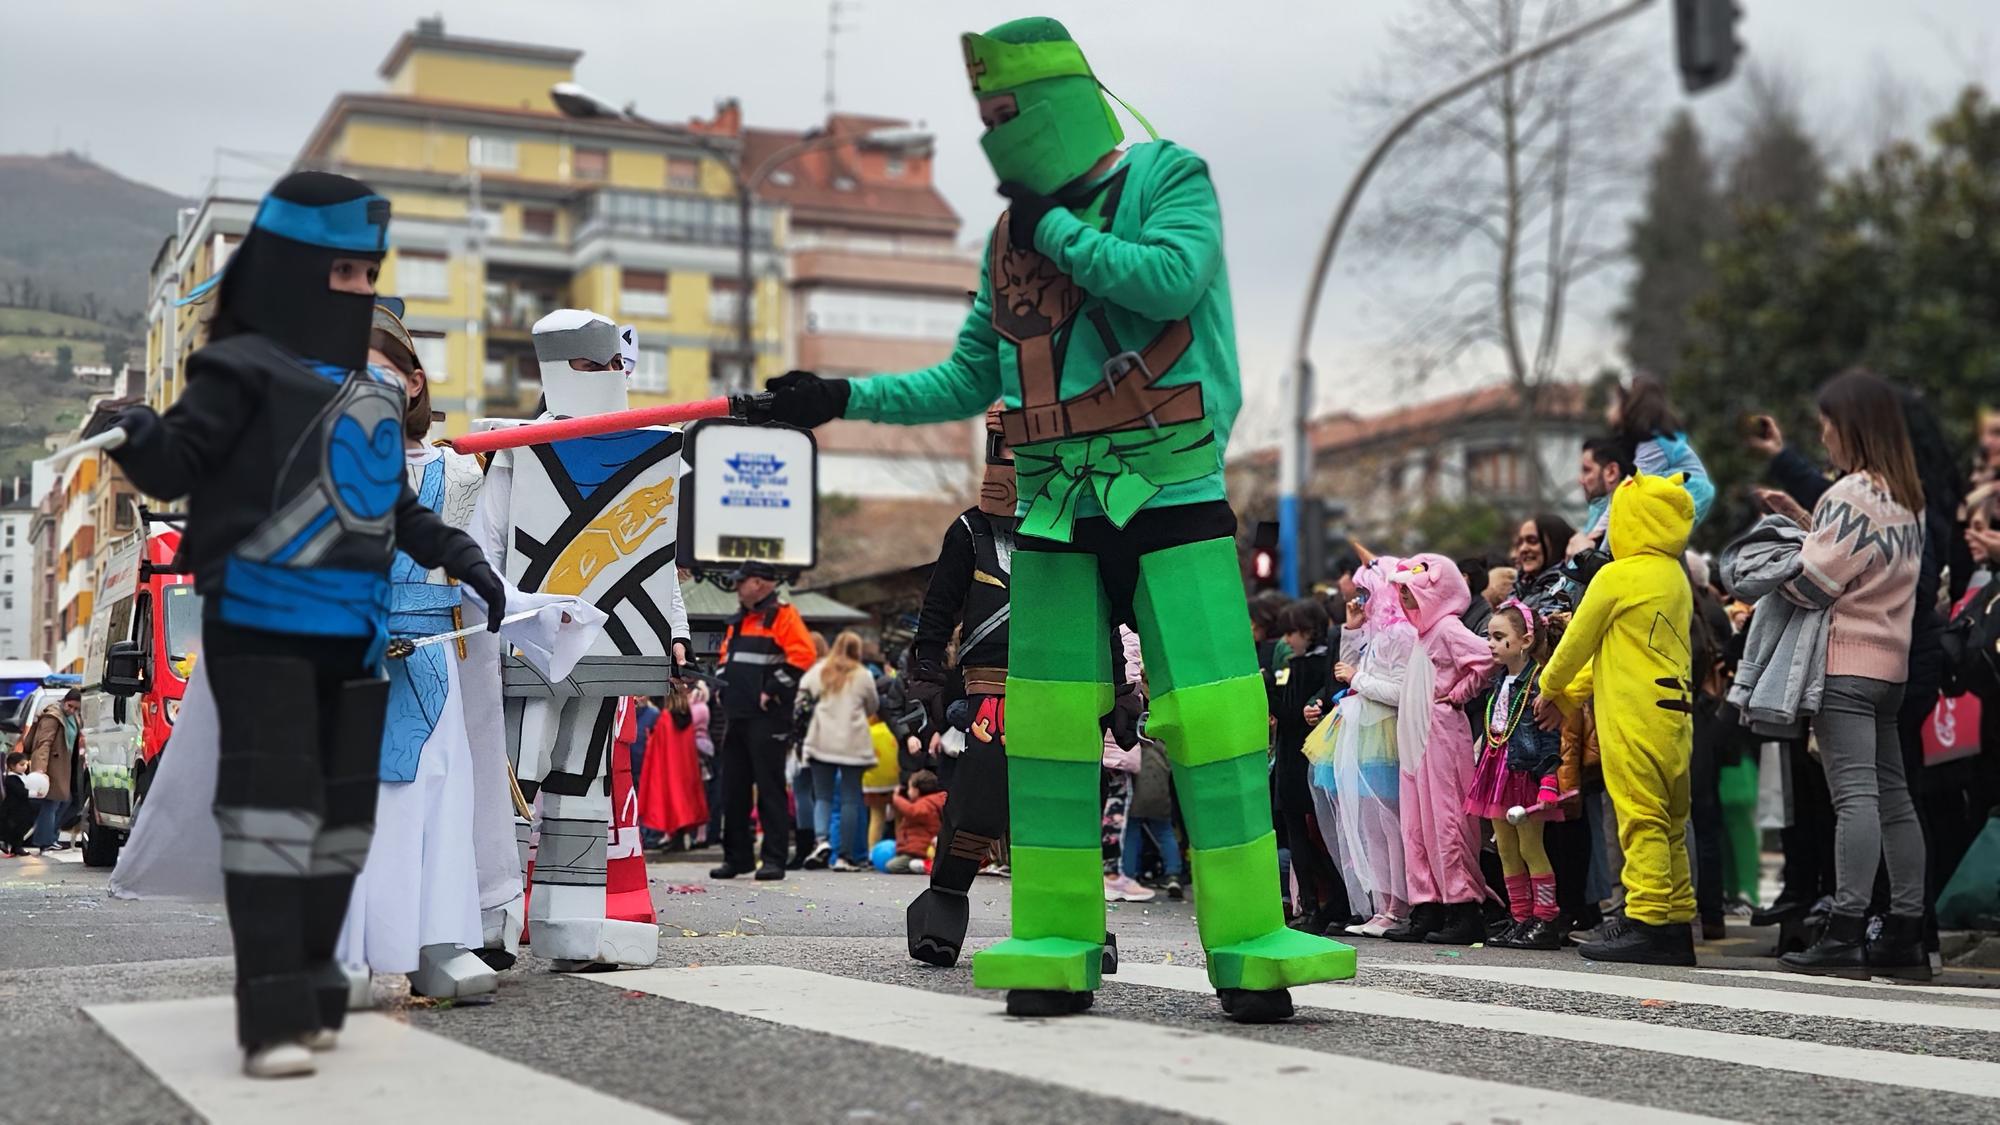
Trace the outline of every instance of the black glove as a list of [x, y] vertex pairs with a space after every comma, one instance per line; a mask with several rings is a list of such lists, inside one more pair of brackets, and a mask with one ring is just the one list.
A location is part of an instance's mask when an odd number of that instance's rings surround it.
[[922, 705], [933, 726], [941, 726], [944, 721], [944, 695], [948, 681], [942, 660], [935, 656], [924, 655], [913, 658], [909, 671], [906, 692], [911, 700]]
[[127, 433], [127, 444], [139, 443], [159, 425], [159, 417], [151, 407], [141, 404], [126, 407], [114, 413], [97, 415], [81, 434], [84, 439], [95, 437], [115, 426], [123, 428]]
[[506, 587], [501, 578], [484, 560], [473, 563], [460, 578], [461, 582], [475, 591], [486, 604], [488, 612], [487, 628], [489, 632], [499, 633], [506, 611]]
[[999, 185], [998, 193], [1009, 200], [1008, 235], [1010, 245], [1017, 251], [1029, 251], [1035, 249], [1034, 236], [1043, 217], [1050, 211], [1060, 206], [1056, 200], [1018, 183], [1010, 182]]
[[805, 429], [812, 429], [843, 416], [848, 404], [850, 387], [847, 379], [825, 379], [812, 372], [794, 370], [768, 380], [767, 389], [770, 395], [769, 416], [779, 423]]
[[1112, 711], [1101, 718], [1101, 726], [1110, 733], [1115, 743], [1122, 749], [1131, 750], [1139, 743], [1139, 722], [1145, 707], [1144, 696], [1137, 683], [1126, 683], [1118, 686]]

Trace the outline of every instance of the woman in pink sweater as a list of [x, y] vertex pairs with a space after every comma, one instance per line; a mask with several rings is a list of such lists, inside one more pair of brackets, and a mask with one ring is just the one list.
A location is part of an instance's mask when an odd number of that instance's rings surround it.
[[[1828, 381], [1818, 396], [1823, 442], [1831, 462], [1844, 475], [1823, 495], [1812, 514], [1785, 512], [1810, 530], [1801, 554], [1802, 572], [1780, 590], [1798, 605], [1829, 610], [1825, 692], [1813, 726], [1836, 811], [1835, 906], [1824, 936], [1810, 948], [1781, 958], [1782, 966], [1796, 972], [1864, 978], [1875, 975], [1929, 980], [1929, 962], [1922, 945], [1925, 847], [1904, 771], [1896, 720], [1908, 672], [1912, 616], [1923, 547], [1923, 493], [1898, 394], [1889, 383], [1867, 372], [1851, 371]], [[1865, 915], [1879, 863], [1887, 864], [1891, 911], [1879, 942], [1866, 942]]]

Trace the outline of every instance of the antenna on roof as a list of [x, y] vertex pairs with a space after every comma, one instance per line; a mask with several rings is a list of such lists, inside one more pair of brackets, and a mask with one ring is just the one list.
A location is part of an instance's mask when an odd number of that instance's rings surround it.
[[852, 30], [851, 25], [843, 26], [840, 22], [840, 16], [845, 12], [851, 13], [861, 7], [855, 0], [828, 0], [828, 21], [825, 53], [825, 90], [824, 97], [826, 112], [829, 118], [834, 114], [836, 103], [836, 63], [837, 53], [836, 42], [838, 34], [845, 30]]

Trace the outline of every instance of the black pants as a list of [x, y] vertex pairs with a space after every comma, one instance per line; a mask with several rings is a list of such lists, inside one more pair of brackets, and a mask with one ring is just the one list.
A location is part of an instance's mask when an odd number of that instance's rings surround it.
[[1719, 792], [1719, 744], [1724, 734], [1721, 721], [1715, 712], [1713, 698], [1703, 697], [1697, 700], [1694, 714], [1690, 770], [1696, 900], [1698, 917], [1705, 922], [1721, 922], [1724, 917], [1723, 890], [1724, 846], [1723, 818]]
[[247, 1048], [294, 1040], [321, 1028], [338, 1029], [344, 1021], [347, 987], [333, 956], [357, 874], [366, 858], [375, 810], [388, 681], [370, 676], [364, 664], [368, 640], [266, 633], [209, 622], [203, 628], [204, 658], [217, 709], [221, 743], [214, 811], [221, 830], [225, 896], [236, 959], [239, 1041]]
[[1275, 773], [1278, 810], [1291, 858], [1291, 866], [1298, 879], [1304, 901], [1299, 904], [1302, 913], [1321, 910], [1343, 917], [1349, 915], [1349, 904], [1344, 881], [1325, 848], [1324, 839], [1318, 829], [1308, 778], [1309, 765], [1299, 748], [1279, 746]]
[[1784, 860], [1780, 901], [1812, 904], [1834, 891], [1834, 813], [1825, 774], [1818, 762], [1810, 756], [1803, 738], [1783, 742], [1789, 792], [1789, 824], [1780, 834]]
[[1600, 918], [1599, 909], [1586, 893], [1594, 841], [1588, 821], [1580, 814], [1572, 819], [1545, 824], [1543, 843], [1550, 860], [1556, 882], [1557, 903], [1561, 919], [1570, 926], [1581, 929], [1593, 927]]
[[[929, 885], [963, 894], [969, 889], [995, 843], [1004, 835], [1008, 822], [1007, 766], [1005, 752], [999, 744], [982, 744], [969, 739], [964, 753], [949, 761], [946, 782], [947, 799], [943, 809]], [[985, 697], [973, 696], [969, 698], [975, 714]]]
[[719, 753], [724, 805], [723, 841], [725, 864], [745, 873], [753, 868], [753, 839], [750, 821], [753, 788], [762, 833], [761, 856], [764, 863], [783, 869], [791, 830], [784, 773], [786, 723], [779, 715], [731, 715]]

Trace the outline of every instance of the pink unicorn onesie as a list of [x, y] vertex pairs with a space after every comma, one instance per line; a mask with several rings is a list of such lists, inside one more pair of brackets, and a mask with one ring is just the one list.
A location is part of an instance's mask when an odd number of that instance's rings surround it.
[[[1323, 829], [1338, 859], [1355, 913], [1373, 914], [1367, 921], [1346, 928], [1349, 934], [1379, 938], [1409, 917], [1399, 810], [1402, 783], [1397, 756], [1409, 661], [1419, 641], [1399, 602], [1399, 589], [1389, 582], [1399, 560], [1378, 556], [1356, 571], [1354, 581], [1364, 598], [1364, 622], [1360, 628], [1341, 629], [1340, 660], [1352, 668], [1350, 691], [1340, 699], [1332, 758], [1323, 772], [1330, 782], [1322, 792], [1329, 809], [1322, 813]], [[1417, 737], [1428, 731], [1429, 694], [1412, 711]]]
[[[1479, 905], [1487, 893], [1479, 864], [1478, 823], [1462, 811], [1476, 769], [1473, 733], [1462, 707], [1483, 689], [1494, 662], [1488, 644], [1459, 620], [1472, 596], [1456, 564], [1444, 556], [1426, 553], [1403, 559], [1392, 576], [1402, 607], [1415, 629], [1424, 659], [1409, 659], [1398, 726], [1401, 775], [1400, 814], [1410, 916], [1383, 936], [1396, 941], [1467, 945], [1483, 941], [1486, 933]], [[1428, 724], [1413, 721], [1427, 712]]]

